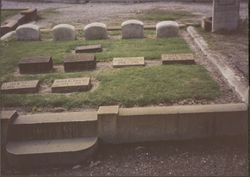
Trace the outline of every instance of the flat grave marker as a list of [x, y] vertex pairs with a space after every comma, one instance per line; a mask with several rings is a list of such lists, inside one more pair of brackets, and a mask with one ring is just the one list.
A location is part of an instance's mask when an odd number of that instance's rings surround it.
[[80, 78], [76, 78], [60, 79], [55, 80], [52, 86], [52, 92], [55, 93], [64, 93], [71, 92], [86, 91], [90, 89], [91, 87], [91, 81], [89, 77], [84, 77]]
[[18, 94], [27, 93], [37, 93], [39, 90], [39, 80], [32, 80], [30, 81], [23, 81], [7, 82], [2, 84], [1, 88], [1, 92], [4, 93], [10, 93], [10, 94], [14, 93]]
[[64, 68], [65, 72], [70, 72], [79, 71], [95, 69], [96, 67], [96, 59], [95, 55], [91, 54], [73, 54], [66, 56], [64, 60]]
[[122, 67], [135, 66], [145, 66], [145, 64], [144, 57], [126, 57], [124, 58], [113, 58], [113, 67], [116, 68]]
[[48, 56], [35, 56], [31, 57], [25, 58], [20, 61], [18, 65], [19, 69], [19, 72], [22, 74], [31, 74], [46, 73], [51, 72], [49, 71], [53, 70], [53, 62], [52, 57]]
[[89, 53], [102, 52], [102, 47], [99, 43], [98, 45], [91, 45], [83, 46], [79, 46], [75, 48], [75, 53]]
[[161, 59], [162, 57], [162, 64], [195, 64], [194, 55], [192, 54], [187, 53], [185, 54], [162, 54]]

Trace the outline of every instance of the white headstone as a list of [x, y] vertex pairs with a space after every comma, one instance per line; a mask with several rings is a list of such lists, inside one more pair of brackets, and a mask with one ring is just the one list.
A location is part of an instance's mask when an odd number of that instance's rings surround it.
[[144, 36], [144, 26], [143, 22], [142, 22], [138, 20], [128, 20], [126, 21], [121, 24], [122, 30], [122, 37], [123, 39], [136, 38], [143, 38]]
[[84, 32], [85, 38], [87, 40], [91, 40], [104, 39], [108, 38], [107, 32], [107, 28], [105, 24], [97, 22], [89, 24], [84, 27], [84, 30], [85, 34]]
[[75, 40], [76, 38], [76, 36], [75, 27], [71, 25], [67, 24], [60, 24], [55, 26], [54, 26], [52, 30], [53, 36], [53, 40], [56, 41], [62, 41]]
[[32, 40], [40, 40], [40, 30], [39, 26], [32, 24], [26, 24], [24, 25], [20, 25], [16, 30], [16, 36], [17, 40], [22, 40], [26, 41], [27, 39], [27, 41]]
[[163, 38], [174, 37], [178, 35], [179, 27], [178, 23], [174, 21], [163, 21], [158, 23], [157, 22], [156, 29], [156, 34], [157, 38]]

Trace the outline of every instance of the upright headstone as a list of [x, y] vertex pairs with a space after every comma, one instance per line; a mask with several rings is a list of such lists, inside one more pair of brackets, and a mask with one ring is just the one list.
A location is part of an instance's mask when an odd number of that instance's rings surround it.
[[122, 30], [122, 37], [123, 39], [138, 38], [143, 38], [144, 36], [144, 26], [143, 22], [142, 22], [138, 20], [128, 20], [126, 21], [121, 24]]
[[177, 22], [173, 21], [162, 21], [156, 24], [156, 34], [157, 38], [163, 38], [174, 37], [178, 36], [179, 26]]
[[36, 40], [40, 40], [40, 30], [39, 26], [32, 24], [27, 24], [19, 26], [16, 30], [16, 34], [17, 40], [29, 41]]
[[75, 27], [71, 25], [67, 24], [60, 24], [55, 26], [54, 26], [52, 30], [53, 34], [53, 40], [56, 41], [64, 41], [75, 40], [76, 38], [76, 36]]
[[212, 32], [215, 32], [223, 30], [230, 31], [236, 30], [238, 28], [240, 17], [239, 12], [240, 4], [240, 0], [213, 0], [213, 4], [212, 23]]
[[84, 27], [84, 31], [85, 39], [88, 40], [106, 39], [108, 38], [107, 32], [107, 28], [105, 24], [97, 22], [89, 24]]

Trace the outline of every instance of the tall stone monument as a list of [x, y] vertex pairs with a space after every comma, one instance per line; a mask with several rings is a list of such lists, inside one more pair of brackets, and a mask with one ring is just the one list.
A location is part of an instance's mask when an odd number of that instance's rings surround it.
[[213, 4], [212, 21], [212, 32], [215, 32], [223, 30], [230, 31], [236, 30], [238, 27], [240, 19], [239, 8], [240, 10], [240, 0], [213, 0]]

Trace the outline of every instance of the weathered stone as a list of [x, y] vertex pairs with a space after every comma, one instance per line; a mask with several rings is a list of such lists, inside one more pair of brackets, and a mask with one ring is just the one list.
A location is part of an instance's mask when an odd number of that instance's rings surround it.
[[25, 16], [25, 20], [28, 21], [36, 20], [38, 16], [37, 13], [37, 9], [35, 8], [31, 8], [24, 10], [19, 13]]
[[25, 40], [23, 41], [30, 40], [40, 40], [40, 30], [39, 26], [32, 24], [24, 24], [26, 25], [22, 25], [17, 28], [16, 31], [17, 40]]
[[138, 38], [143, 38], [144, 36], [144, 26], [143, 22], [136, 20], [128, 20], [126, 21], [121, 24], [122, 28], [122, 37], [123, 39]]
[[38, 92], [39, 88], [39, 80], [33, 80], [29, 81], [23, 81], [7, 82], [2, 84], [1, 88], [1, 92], [4, 93], [15, 93], [19, 94], [24, 93], [34, 93]]
[[114, 58], [113, 61], [113, 67], [117, 68], [121, 67], [136, 66], [144, 66], [145, 64], [144, 57], [129, 57], [125, 58]]
[[178, 35], [179, 27], [178, 23], [174, 21], [163, 21], [158, 23], [157, 22], [156, 29], [156, 34], [157, 38], [163, 38], [174, 37]]
[[192, 54], [187, 53], [185, 54], [162, 54], [161, 59], [162, 57], [162, 64], [195, 64], [194, 55]]
[[85, 39], [88, 40], [105, 39], [109, 38], [108, 37], [107, 32], [107, 28], [105, 24], [96, 22], [94, 23], [89, 24], [84, 27], [84, 31]]
[[7, 33], [0, 38], [1, 41], [9, 41], [13, 39], [16, 39], [16, 31], [11, 31]]
[[95, 69], [96, 67], [96, 59], [95, 55], [91, 54], [73, 54], [66, 56], [66, 57], [64, 61], [64, 68], [65, 72], [80, 71], [84, 70], [88, 70]]
[[55, 80], [52, 86], [52, 91], [53, 93], [57, 92], [62, 93], [69, 92], [86, 91], [90, 89], [91, 88], [91, 84], [90, 79], [89, 77], [84, 77], [82, 78], [75, 78], [63, 79], [59, 79]]
[[75, 53], [89, 53], [102, 52], [102, 47], [99, 43], [98, 45], [91, 45], [83, 46], [79, 46], [75, 48]]
[[18, 65], [19, 67], [19, 72], [22, 74], [39, 73], [43, 73], [50, 72], [53, 68], [53, 61], [51, 57], [49, 56], [34, 56], [36, 57], [31, 57], [22, 59], [19, 63]]
[[76, 36], [75, 27], [71, 25], [67, 24], [60, 24], [55, 26], [54, 26], [52, 30], [53, 36], [53, 40], [56, 41], [62, 41], [75, 40], [76, 38]]
[[212, 28], [212, 17], [204, 17], [203, 19], [202, 17], [201, 26], [205, 31], [210, 32], [211, 32]]
[[239, 8], [240, 10], [240, 0], [213, 0], [213, 4], [212, 21], [212, 32], [218, 32], [223, 30], [230, 31], [236, 30], [238, 27], [240, 19]]

